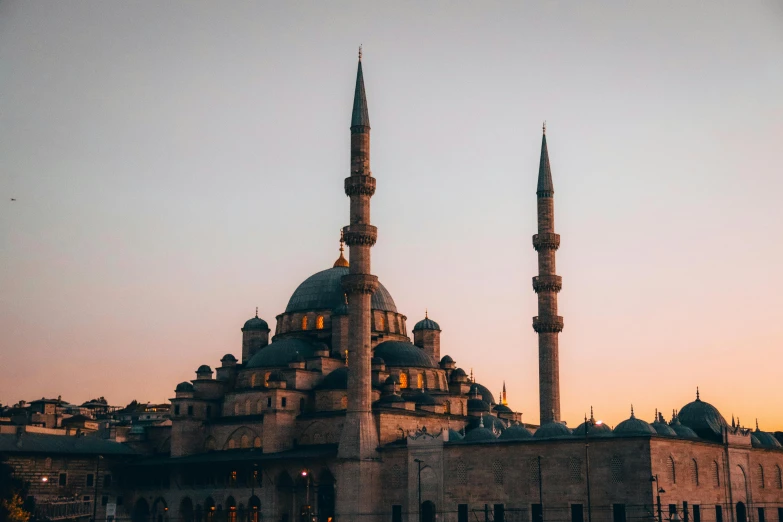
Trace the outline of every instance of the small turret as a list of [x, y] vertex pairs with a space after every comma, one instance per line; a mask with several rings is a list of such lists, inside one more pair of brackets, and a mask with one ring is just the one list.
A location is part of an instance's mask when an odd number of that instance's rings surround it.
[[242, 364], [247, 363], [256, 353], [269, 344], [269, 336], [270, 330], [266, 321], [258, 317], [258, 308], [256, 308], [256, 313], [254, 317], [245, 322], [244, 326], [241, 330], [243, 334], [242, 351]]
[[423, 350], [436, 362], [440, 360], [440, 338], [441, 330], [438, 323], [428, 318], [428, 313], [425, 309], [425, 318], [417, 323], [413, 328], [414, 344]]

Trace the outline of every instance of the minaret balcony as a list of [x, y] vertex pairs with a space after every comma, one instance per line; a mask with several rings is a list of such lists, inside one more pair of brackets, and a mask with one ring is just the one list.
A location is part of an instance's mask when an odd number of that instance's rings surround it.
[[533, 328], [538, 333], [561, 333], [564, 325], [562, 316], [535, 316], [533, 319]]
[[372, 247], [376, 242], [377, 238], [377, 227], [371, 225], [357, 224], [353, 224], [343, 228], [343, 234], [345, 243], [350, 247], [353, 246], [368, 246]]
[[562, 285], [562, 277], [557, 275], [540, 275], [532, 278], [533, 288], [536, 293], [545, 292], [560, 292]]
[[557, 250], [560, 245], [560, 235], [553, 233], [542, 233], [533, 235], [533, 245], [536, 251], [545, 250]]
[[353, 175], [346, 178], [344, 182], [344, 187], [346, 195], [350, 197], [358, 195], [373, 196], [376, 190], [376, 179], [370, 175]]

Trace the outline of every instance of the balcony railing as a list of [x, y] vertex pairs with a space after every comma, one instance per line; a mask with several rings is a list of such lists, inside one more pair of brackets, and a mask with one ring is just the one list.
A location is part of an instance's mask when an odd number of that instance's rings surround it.
[[92, 512], [92, 502], [79, 500], [67, 500], [63, 501], [48, 501], [36, 503], [35, 510], [35, 516], [37, 520], [58, 520], [83, 517], [91, 516]]

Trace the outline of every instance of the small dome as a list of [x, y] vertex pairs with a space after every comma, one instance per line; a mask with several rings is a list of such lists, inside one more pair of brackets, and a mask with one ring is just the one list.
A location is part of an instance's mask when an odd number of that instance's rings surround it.
[[448, 364], [456, 362], [448, 355], [444, 355], [446, 356], [443, 356], [440, 362], [443, 366], [443, 364]]
[[468, 412], [486, 412], [490, 411], [490, 405], [485, 401], [481, 399], [477, 398], [472, 398], [467, 400], [467, 406]]
[[491, 405], [496, 404], [495, 398], [489, 390], [489, 389], [482, 385], [478, 383], [472, 383], [468, 396], [473, 397], [475, 392], [485, 401]]
[[485, 412], [481, 417], [474, 417], [469, 420], [466, 429], [469, 430], [479, 428], [482, 423], [485, 427], [498, 433], [503, 432], [506, 428], [505, 424], [495, 416]]
[[658, 435], [669, 436], [677, 436], [677, 433], [669, 425], [664, 422], [658, 421], [654, 421], [651, 425]]
[[564, 424], [560, 422], [550, 422], [539, 427], [533, 435], [534, 438], [541, 439], [562, 438], [571, 436], [571, 430]]
[[295, 338], [287, 338], [275, 341], [253, 355], [246, 365], [246, 368], [261, 368], [282, 367], [287, 366], [298, 353], [306, 358], [312, 357], [316, 349], [314, 344], [306, 340]]
[[399, 384], [399, 378], [395, 375], [391, 375], [384, 380], [384, 384], [389, 385], [395, 384]]
[[237, 362], [237, 361], [236, 357], [229, 353], [230, 354], [226, 354], [221, 358], [221, 362], [225, 363], [227, 362], [231, 363], [232, 362]]
[[185, 381], [186, 382], [182, 382], [177, 385], [175, 391], [178, 392], [192, 392], [194, 389], [193, 384], [189, 382]]
[[753, 448], [761, 448], [763, 447], [760, 441], [756, 436], [755, 433], [751, 433], [750, 436], [751, 440], [751, 444]]
[[671, 429], [676, 433], [677, 437], [682, 438], [691, 439], [695, 439], [699, 438], [697, 434], [690, 428], [681, 424], [678, 418], [674, 416], [674, 418], [670, 424]]
[[380, 398], [377, 402], [379, 404], [404, 403], [407, 401], [398, 394], [394, 394], [390, 394]]
[[503, 431], [498, 438], [500, 440], [523, 440], [532, 438], [534, 435], [521, 424], [514, 424]]
[[500, 413], [513, 413], [513, 410], [509, 407], [505, 405], [499, 404], [492, 408], [492, 412], [493, 411]]
[[488, 442], [497, 440], [495, 434], [490, 430], [484, 427], [479, 427], [473, 429], [466, 434], [463, 439], [464, 442]]
[[768, 448], [774, 448], [778, 449], [782, 447], [779, 441], [771, 434], [767, 432], [760, 431], [757, 424], [755, 431], [751, 434], [759, 441], [759, 447]]
[[434, 398], [430, 395], [424, 392], [418, 392], [407, 397], [407, 400], [415, 402], [418, 405], [435, 405], [437, 404]]
[[206, 365], [202, 365], [197, 369], [196, 373], [199, 374], [209, 374], [213, 373], [213, 372], [210, 366]]
[[256, 314], [256, 316], [246, 321], [241, 331], [269, 331], [269, 328], [267, 322], [260, 318]]
[[465, 371], [461, 368], [457, 368], [451, 372], [450, 378], [451, 382], [456, 382], [461, 379], [466, 381], [467, 379], [467, 375]]
[[657, 434], [654, 428], [648, 423], [642, 419], [636, 418], [632, 408], [631, 413], [631, 417], [622, 422], [615, 427], [614, 432], [615, 435], [644, 435]]
[[[602, 422], [599, 424], [592, 420], [592, 424], [591, 426], [588, 420], [588, 437], [599, 436], [612, 436], [612, 430], [610, 426]], [[579, 437], [585, 437], [585, 421], [578, 426], [572, 430], [573, 435]]]
[[412, 331], [414, 332], [422, 330], [429, 330], [442, 331], [438, 324], [434, 321], [428, 318], [427, 314], [425, 312], [425, 318], [415, 324]]
[[436, 366], [430, 357], [425, 351], [409, 342], [395, 341], [386, 341], [377, 345], [375, 349], [374, 355], [383, 359], [388, 367], [423, 367], [432, 368]]
[[449, 442], [454, 442], [461, 441], [464, 439], [463, 435], [459, 432], [453, 429], [449, 429], [448, 434]]
[[677, 416], [681, 424], [689, 427], [701, 438], [716, 440], [722, 440], [722, 430], [729, 425], [717, 409], [709, 403], [700, 400], [698, 389], [696, 400], [686, 405], [679, 411]]
[[277, 370], [270, 372], [270, 374], [268, 380], [268, 382], [283, 382], [286, 380], [285, 377], [281, 371]]
[[315, 389], [325, 389], [340, 390], [347, 389], [348, 385], [348, 367], [341, 367], [334, 370], [327, 375]]

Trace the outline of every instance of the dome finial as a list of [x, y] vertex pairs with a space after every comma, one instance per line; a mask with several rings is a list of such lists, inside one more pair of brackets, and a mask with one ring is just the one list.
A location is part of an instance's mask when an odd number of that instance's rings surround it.
[[471, 368], [470, 373], [470, 379], [471, 383], [475, 383], [475, 381], [473, 373], [473, 368]]
[[256, 307], [255, 310], [255, 317], [258, 318], [258, 307]]
[[631, 417], [632, 419], [635, 418], [634, 409], [632, 403], [631, 405]]
[[756, 431], [759, 431], [758, 419], [757, 418], [755, 419]]
[[358, 58], [360, 62], [362, 58], [362, 44], [360, 44], [358, 52]]
[[596, 420], [594, 418], [593, 406], [591, 404], [590, 411], [591, 411], [590, 420], [592, 421]]
[[483, 421], [483, 414], [481, 414], [480, 419], [480, 423], [479, 427], [482, 428], [484, 428], [485, 427]]
[[545, 136], [546, 132], [546, 120], [544, 120], [542, 127], [542, 132]]
[[344, 250], [344, 232], [342, 228], [340, 231], [340, 242], [339, 253], [340, 251], [339, 257], [334, 263], [333, 267], [349, 267], [349, 262], [345, 258], [343, 254]]
[[428, 317], [428, 310], [429, 309], [425, 308], [425, 319], [429, 318]]
[[696, 400], [699, 401], [700, 401], [700, 395], [699, 388], [697, 385], [696, 394]]

